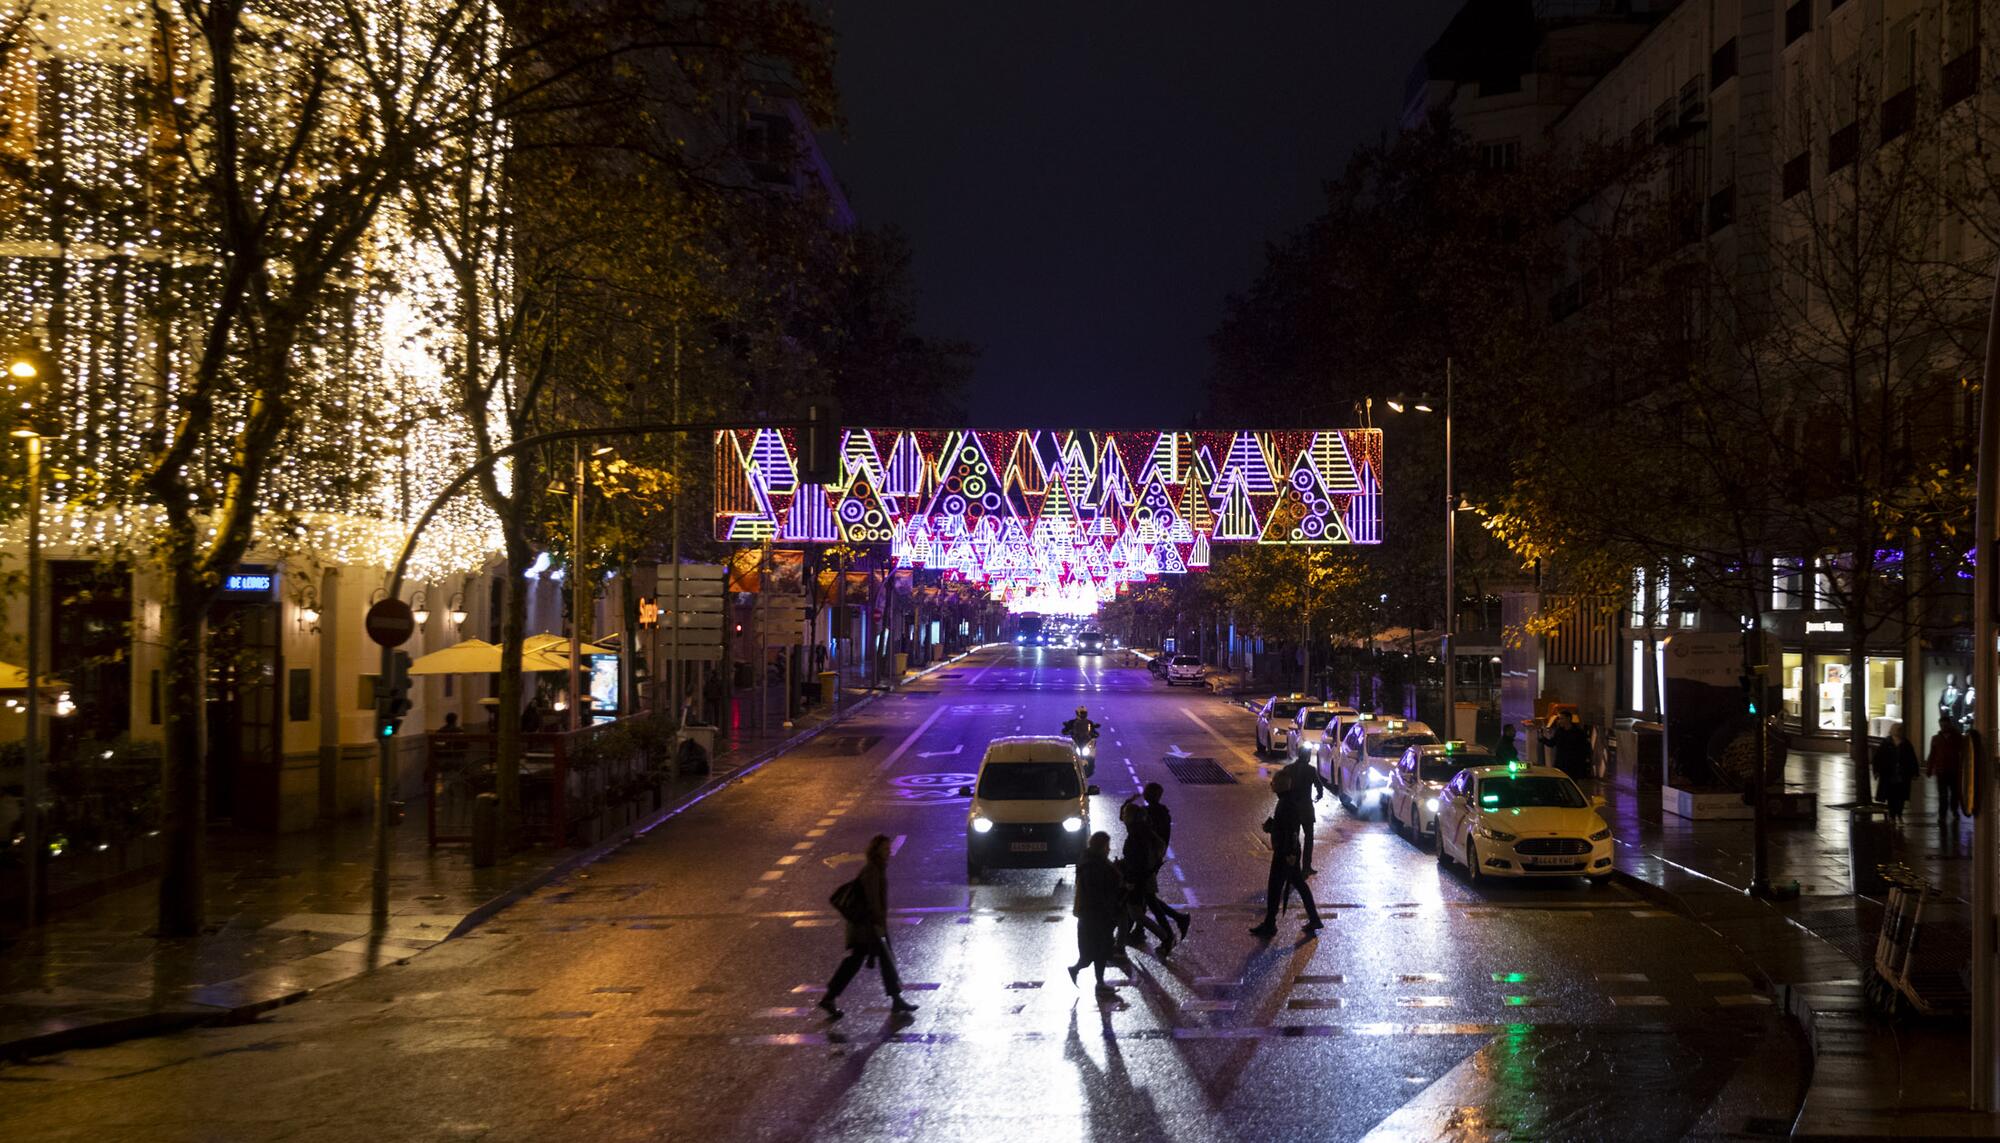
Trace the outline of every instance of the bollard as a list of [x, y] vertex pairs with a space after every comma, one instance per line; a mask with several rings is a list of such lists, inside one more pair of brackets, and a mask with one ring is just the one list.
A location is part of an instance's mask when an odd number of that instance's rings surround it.
[[475, 868], [492, 867], [497, 861], [499, 818], [499, 799], [496, 793], [488, 792], [477, 795], [474, 801], [472, 828], [472, 860]]

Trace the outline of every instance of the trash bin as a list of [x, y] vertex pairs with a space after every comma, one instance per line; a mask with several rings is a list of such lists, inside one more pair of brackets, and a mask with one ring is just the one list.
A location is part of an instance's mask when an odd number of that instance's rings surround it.
[[1850, 829], [1849, 848], [1851, 880], [1854, 894], [1879, 897], [1887, 892], [1888, 884], [1877, 867], [1890, 861], [1893, 832], [1887, 806], [1876, 804], [1856, 804], [1850, 808]]
[[821, 705], [830, 707], [835, 703], [838, 676], [836, 672], [830, 671], [823, 671], [818, 673], [818, 679]]
[[896, 652], [893, 657], [894, 677], [899, 679], [909, 671], [909, 654], [902, 652]]

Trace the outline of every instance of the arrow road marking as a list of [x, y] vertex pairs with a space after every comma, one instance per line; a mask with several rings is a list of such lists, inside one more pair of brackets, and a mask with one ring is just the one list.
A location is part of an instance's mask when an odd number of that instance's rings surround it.
[[947, 751], [918, 752], [917, 757], [924, 758], [949, 757], [959, 755], [964, 750], [964, 744], [962, 743]]

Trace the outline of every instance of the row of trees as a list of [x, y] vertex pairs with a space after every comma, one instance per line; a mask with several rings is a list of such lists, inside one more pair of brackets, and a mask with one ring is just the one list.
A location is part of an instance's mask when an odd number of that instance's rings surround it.
[[[13, 336], [45, 340], [66, 377], [51, 393], [73, 433], [69, 508], [142, 522], [106, 542], [107, 559], [149, 554], [161, 583], [164, 867], [159, 932], [187, 936], [202, 925], [204, 623], [226, 575], [254, 548], [334, 562], [302, 524], [315, 510], [410, 517], [428, 491], [386, 488], [375, 454], [394, 449], [445, 474], [542, 430], [620, 421], [785, 416], [832, 392], [859, 415], [897, 412], [913, 392], [949, 405], [969, 376], [970, 349], [914, 334], [907, 251], [896, 234], [853, 229], [833, 189], [799, 174], [802, 133], [837, 121], [830, 29], [806, 0], [581, 0], [549, 5], [460, 0], [155, 0], [116, 22], [66, 20], [65, 0], [21, 0], [4, 24], [10, 129], [0, 162], [10, 236], [54, 243], [61, 253], [18, 272], [46, 287], [34, 312], [8, 314]], [[567, 458], [521, 454], [480, 481], [472, 533], [497, 529], [504, 559], [502, 710], [520, 706], [525, 567], [546, 550], [578, 574], [674, 556], [670, 512], [701, 537], [705, 452], [646, 440], [594, 465], [593, 547], [572, 552], [552, 484]], [[127, 382], [152, 393], [133, 416], [98, 425], [85, 370], [126, 355]], [[146, 277], [114, 307], [79, 304], [79, 267]], [[116, 130], [93, 136], [34, 115], [37, 90], [114, 121]], [[518, 744], [512, 720], [502, 719], [500, 788], [510, 835], [518, 827]], [[104, 219], [118, 219], [147, 257], [103, 255]], [[120, 331], [139, 323], [151, 346], [133, 355]], [[486, 550], [439, 555], [484, 562]]]
[[[1668, 572], [1677, 592], [1758, 629], [1771, 603], [1774, 561], [1798, 560], [1801, 590], [1842, 615], [1857, 679], [1868, 642], [1890, 623], [1952, 626], [1969, 542], [1971, 421], [1999, 205], [1990, 193], [1990, 92], [1946, 107], [1935, 91], [1912, 88], [1915, 111], [1884, 124], [1887, 105], [1861, 80], [1839, 87], [1846, 105], [1795, 103], [1805, 123], [1779, 132], [1804, 155], [1780, 186], [1714, 188], [1698, 177], [1712, 140], [1543, 145], [1503, 171], [1442, 117], [1357, 154], [1314, 223], [1268, 250], [1264, 270], [1213, 336], [1215, 407], [1275, 424], [1351, 423], [1396, 394], [1436, 393], [1447, 359], [1457, 373], [1456, 487], [1485, 527], [1461, 529], [1459, 598], [1483, 593], [1486, 583], [1538, 583], [1547, 598], [1614, 612], [1629, 599], [1635, 568]], [[1440, 625], [1442, 477], [1434, 419], [1398, 421], [1384, 461], [1390, 544], [1357, 557], [1371, 572], [1347, 582], [1354, 608], [1387, 594], [1399, 623]], [[1858, 155], [1832, 155], [1810, 123], [1854, 123]], [[1245, 563], [1275, 575], [1286, 554], [1253, 549], [1225, 557], [1218, 579]], [[1881, 74], [1864, 51], [1852, 64], [1858, 75]], [[1534, 622], [1547, 627], [1567, 617], [1553, 609]]]

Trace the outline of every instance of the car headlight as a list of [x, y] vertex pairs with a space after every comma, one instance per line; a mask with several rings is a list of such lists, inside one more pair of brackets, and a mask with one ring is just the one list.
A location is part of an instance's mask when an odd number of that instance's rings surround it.
[[1590, 835], [1588, 839], [1592, 842], [1602, 842], [1610, 839], [1611, 835], [1611, 831], [1606, 827]]
[[990, 819], [983, 817], [974, 817], [971, 821], [971, 825], [974, 832], [983, 834], [991, 831], [994, 827], [994, 823]]
[[1063, 829], [1067, 832], [1078, 832], [1084, 827], [1083, 818], [1072, 816], [1064, 819], [1062, 823]]
[[1425, 802], [1425, 806], [1427, 811], [1435, 814], [1439, 810], [1440, 801], [1437, 797], [1432, 797]]
[[1379, 786], [1388, 784], [1388, 776], [1379, 770], [1372, 767], [1367, 770], [1366, 783], [1371, 786]]
[[1476, 830], [1478, 835], [1489, 840], [1505, 843], [1510, 843], [1516, 840], [1516, 835], [1497, 829], [1481, 823]]

